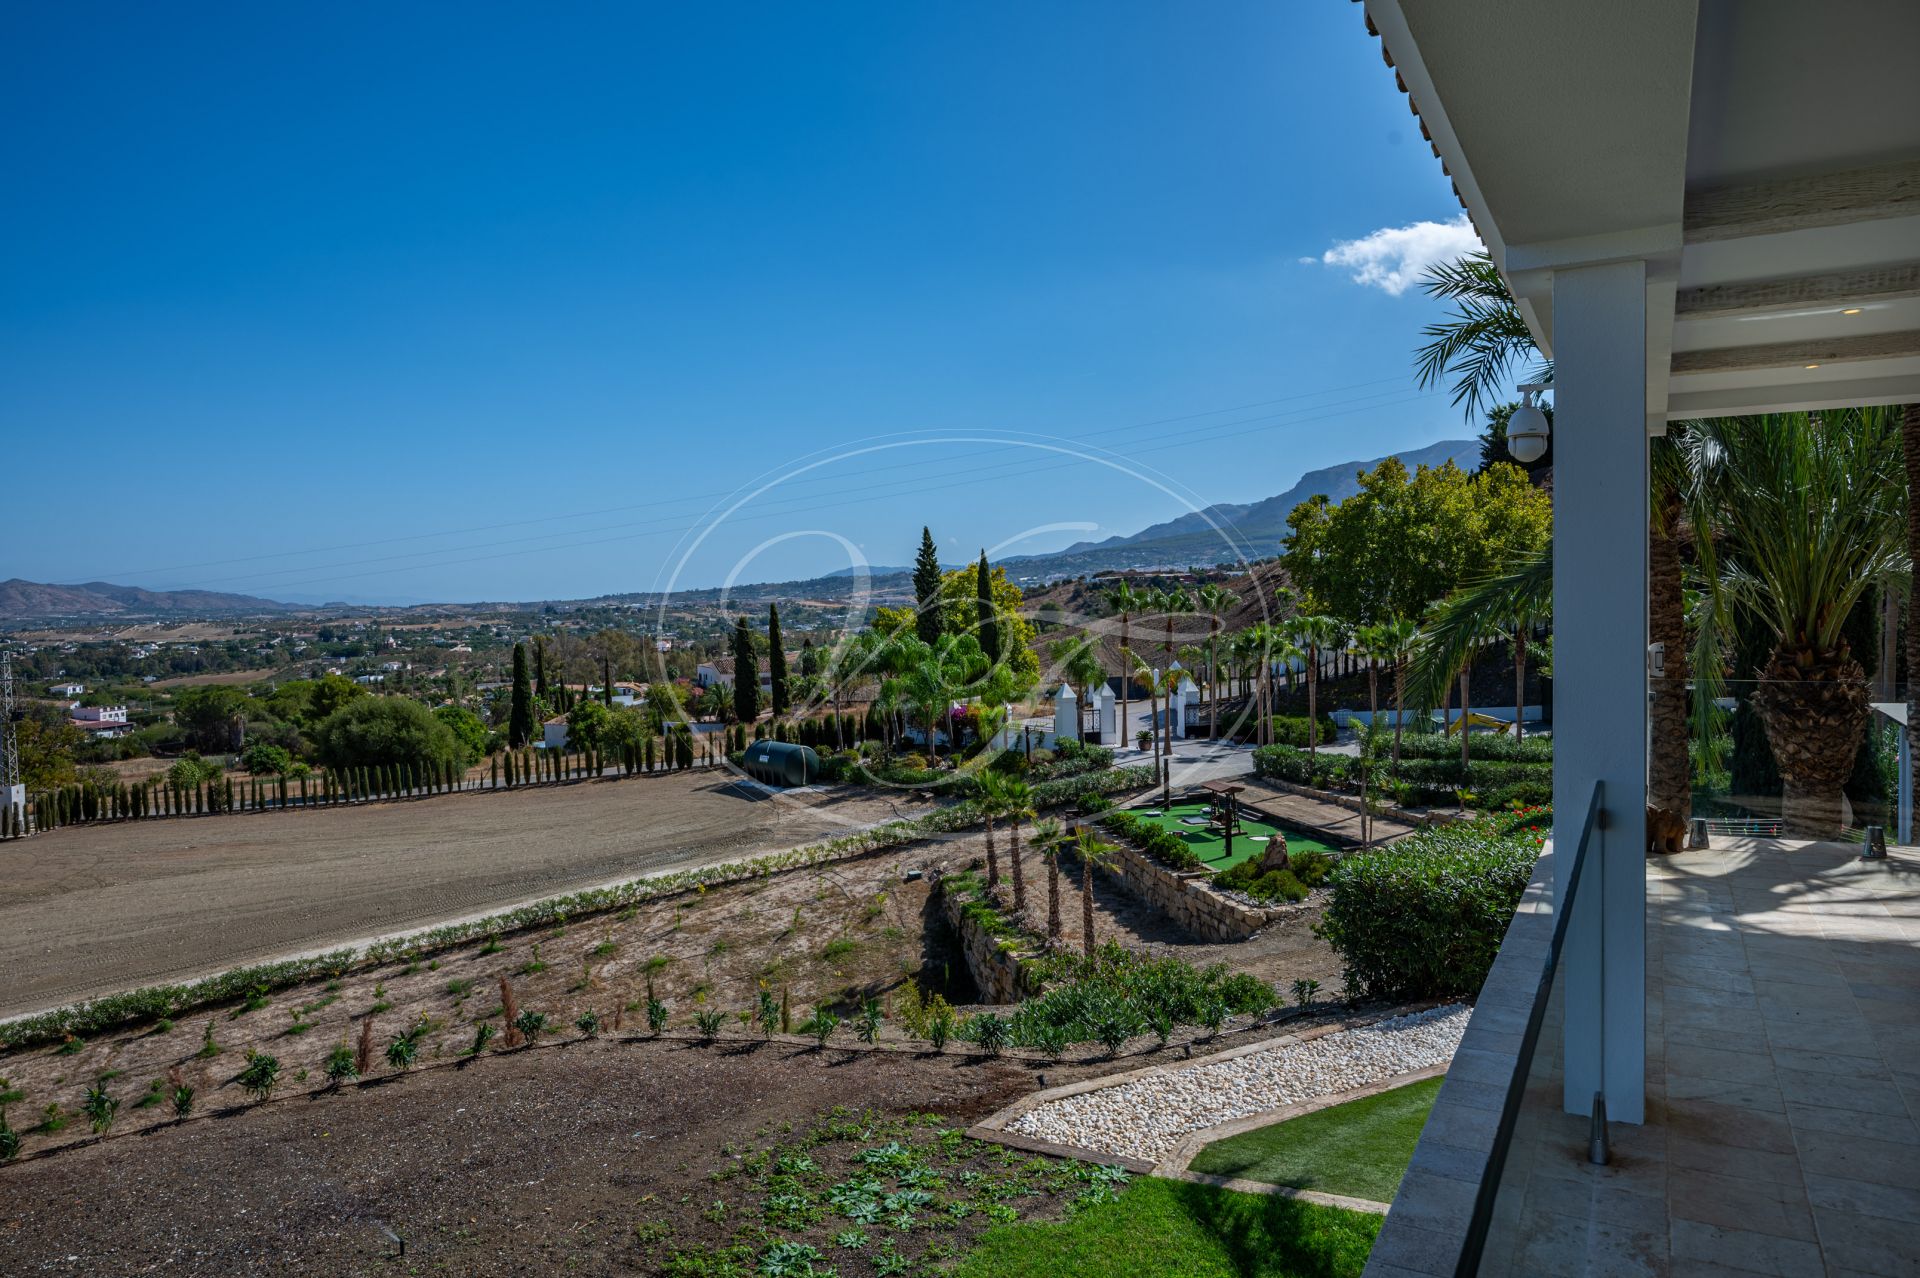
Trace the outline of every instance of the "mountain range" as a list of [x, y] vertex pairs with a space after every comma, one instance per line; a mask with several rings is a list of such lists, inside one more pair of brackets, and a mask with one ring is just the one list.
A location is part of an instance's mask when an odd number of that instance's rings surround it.
[[149, 615], [283, 612], [295, 610], [299, 606], [240, 594], [201, 590], [157, 591], [96, 581], [70, 585], [46, 584], [15, 578], [0, 582], [0, 618], [117, 615]]
[[[1245, 559], [1254, 560], [1277, 555], [1288, 532], [1287, 517], [1297, 505], [1320, 493], [1337, 502], [1359, 491], [1358, 474], [1385, 461], [1384, 457], [1344, 463], [1306, 473], [1287, 491], [1249, 504], [1221, 503], [1150, 526], [1132, 534], [1076, 544], [1056, 553], [1009, 558], [1008, 573], [1017, 577], [1074, 575], [1125, 568], [1187, 568]], [[1466, 471], [1479, 467], [1481, 450], [1477, 440], [1444, 440], [1421, 448], [1393, 453], [1410, 470], [1452, 462]]]
[[[1012, 580], [1031, 583], [1123, 569], [1180, 569], [1267, 558], [1277, 554], [1288, 532], [1286, 520], [1294, 507], [1320, 493], [1337, 502], [1358, 492], [1358, 473], [1378, 465], [1382, 457], [1336, 465], [1304, 474], [1285, 492], [1251, 503], [1221, 503], [1143, 528], [1136, 533], [1076, 544], [1058, 552], [1010, 557], [1003, 561]], [[250, 614], [313, 611], [315, 606], [205, 590], [156, 591], [101, 582], [66, 585], [35, 583], [16, 578], [0, 583], [0, 621], [43, 617]], [[1452, 462], [1467, 470], [1480, 464], [1478, 441], [1446, 440], [1394, 454], [1410, 469]], [[844, 567], [807, 582], [773, 583], [753, 588], [756, 594], [778, 593], [777, 587], [795, 587], [803, 594], [835, 593], [850, 584], [853, 571]], [[876, 581], [911, 573], [907, 566], [874, 566], [868, 570]]]

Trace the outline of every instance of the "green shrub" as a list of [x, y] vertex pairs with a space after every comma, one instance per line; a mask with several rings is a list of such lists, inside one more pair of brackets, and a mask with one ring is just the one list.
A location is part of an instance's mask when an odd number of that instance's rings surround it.
[[1241, 862], [1215, 876], [1213, 882], [1219, 887], [1240, 892], [1263, 902], [1284, 901], [1295, 902], [1304, 900], [1310, 891], [1291, 869], [1261, 870], [1257, 858]]
[[1315, 849], [1304, 849], [1290, 853], [1289, 868], [1296, 879], [1309, 888], [1320, 886], [1327, 878], [1333, 867], [1332, 858], [1325, 852]]
[[1280, 1002], [1275, 989], [1248, 973], [1231, 973], [1223, 963], [1200, 968], [1174, 957], [1150, 958], [1132, 954], [1109, 942], [1087, 958], [1057, 954], [1037, 964], [1039, 978], [1049, 986], [1045, 994], [1025, 1001], [1007, 1019], [1008, 1042], [1054, 1054], [1069, 1042], [1108, 1042], [1117, 1033], [1123, 1039], [1153, 1024], [1158, 1015], [1179, 1024], [1203, 1024], [1208, 1007], [1218, 1004], [1222, 1014], [1264, 1011]]
[[1387, 847], [1345, 856], [1329, 877], [1333, 894], [1319, 931], [1341, 956], [1350, 987], [1367, 996], [1401, 1000], [1474, 995], [1482, 985], [1532, 872], [1543, 836], [1529, 826], [1546, 826], [1550, 819], [1535, 809], [1424, 830]]

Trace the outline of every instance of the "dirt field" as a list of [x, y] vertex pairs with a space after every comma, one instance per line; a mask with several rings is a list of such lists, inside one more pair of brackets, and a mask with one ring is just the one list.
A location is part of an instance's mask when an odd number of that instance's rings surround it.
[[[1011, 1063], [973, 1063], [957, 1057], [865, 1056], [786, 1045], [704, 1048], [673, 1042], [601, 1042], [494, 1057], [463, 1070], [443, 1069], [332, 1094], [303, 1095], [61, 1155], [0, 1168], [0, 1226], [8, 1272], [109, 1276], [153, 1272], [287, 1275], [604, 1273], [657, 1273], [635, 1228], [674, 1211], [697, 1211], [721, 1195], [700, 1180], [730, 1161], [721, 1147], [751, 1139], [762, 1126], [804, 1119], [831, 1106], [941, 1112], [962, 1123], [984, 1115], [1031, 1086], [1029, 1071]], [[406, 1240], [406, 1260], [397, 1262], [389, 1232]]]
[[761, 854], [899, 814], [891, 800], [813, 795], [803, 802], [759, 798], [713, 774], [689, 773], [487, 795], [467, 794], [348, 809], [199, 818], [68, 828], [7, 845], [0, 887], [0, 1014], [14, 1014], [113, 991], [418, 927], [622, 877]]
[[[1211, 1039], [1178, 1030], [1169, 1048], [1142, 1035], [1117, 1060], [1093, 1045], [1072, 1047], [1061, 1061], [939, 1056], [904, 1038], [896, 1023], [884, 1026], [879, 1053], [760, 1040], [741, 1018], [762, 987], [788, 996], [796, 1029], [816, 1002], [893, 1004], [907, 978], [966, 998], [924, 873], [976, 861], [984, 847], [976, 834], [598, 914], [90, 1040], [0, 1054], [24, 1161], [0, 1167], [0, 1243], [10, 1272], [121, 1274], [658, 1273], [674, 1246], [726, 1244], [735, 1217], [715, 1226], [738, 1154], [835, 1105], [886, 1112], [933, 1111], [961, 1126], [1040, 1086], [1144, 1065], [1166, 1053], [1204, 1053], [1284, 1031], [1269, 1024]], [[1224, 961], [1285, 988], [1310, 975], [1336, 989], [1335, 959], [1311, 931], [1311, 912], [1239, 945], [1200, 945], [1096, 878], [1096, 935], [1197, 962]], [[518, 1008], [548, 1015], [554, 1029], [535, 1050], [499, 1050], [462, 1062], [480, 1023], [500, 1026], [505, 978]], [[702, 792], [699, 779], [591, 786], [635, 805], [653, 786], [685, 787], [674, 799], [685, 815], [723, 804], [728, 817], [766, 831], [770, 805]], [[366, 1079], [323, 1091], [323, 1061], [371, 1018]], [[250, 1104], [236, 1078], [253, 1050], [269, 1053], [281, 1064], [278, 1099]], [[291, 821], [487, 810], [492, 800], [436, 800], [398, 811], [301, 814]], [[99, 1085], [120, 1103], [106, 1139], [94, 1141], [81, 1110], [88, 1087]], [[398, 1033], [420, 1025], [418, 1060], [423, 1069], [396, 1070], [384, 1050]], [[669, 1037], [644, 1038], [644, 1000], [649, 987], [670, 1005]], [[712, 1046], [689, 1041], [694, 1012], [724, 1013], [723, 1039]], [[1037, 857], [1025, 861], [1035, 921], [1044, 922], [1046, 874]], [[184, 1082], [196, 1090], [192, 1117], [178, 1121], [166, 1096]], [[202, 830], [202, 840], [252, 818], [157, 824]], [[1079, 897], [1069, 875], [1062, 898], [1071, 936], [1078, 937]], [[83, 913], [74, 883], [52, 898], [70, 919]], [[229, 850], [244, 872], [271, 879], [242, 844]], [[591, 1009], [603, 1019], [590, 1042], [573, 1023]], [[567, 792], [523, 793], [570, 811]], [[165, 875], [125, 886], [152, 894]]]
[[161, 679], [149, 686], [156, 689], [168, 689], [212, 685], [244, 685], [267, 679], [276, 673], [275, 668], [186, 675]]

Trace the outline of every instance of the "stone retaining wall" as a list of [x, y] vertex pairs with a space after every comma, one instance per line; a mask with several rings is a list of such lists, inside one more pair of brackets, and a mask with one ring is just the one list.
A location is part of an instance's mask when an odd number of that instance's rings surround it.
[[1161, 912], [1195, 936], [1213, 942], [1242, 941], [1274, 922], [1301, 911], [1293, 903], [1268, 909], [1234, 901], [1209, 887], [1210, 873], [1203, 871], [1178, 872], [1120, 840], [1108, 866], [1112, 874], [1128, 892]]
[[1012, 1004], [1039, 992], [1028, 968], [1021, 960], [1022, 951], [1003, 948], [1002, 940], [993, 936], [964, 910], [965, 900], [948, 888], [944, 879], [938, 888], [944, 913], [959, 937], [963, 958], [983, 1003]]

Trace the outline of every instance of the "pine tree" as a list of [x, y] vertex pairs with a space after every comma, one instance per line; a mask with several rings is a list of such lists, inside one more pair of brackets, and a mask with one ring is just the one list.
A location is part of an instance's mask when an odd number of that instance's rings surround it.
[[983, 651], [990, 660], [997, 663], [1002, 658], [998, 621], [992, 594], [992, 580], [986, 555], [983, 548], [979, 558], [977, 579], [978, 640]]
[[785, 714], [789, 707], [788, 682], [786, 662], [778, 615], [777, 604], [769, 603], [769, 655], [771, 694], [771, 711], [776, 718]]
[[913, 572], [913, 582], [917, 607], [916, 624], [917, 632], [922, 641], [931, 644], [935, 643], [942, 632], [940, 612], [940, 591], [941, 573], [935, 544], [928, 528], [923, 526], [923, 536]]
[[532, 736], [533, 724], [532, 690], [529, 685], [527, 656], [524, 644], [516, 644], [514, 648], [511, 702], [508, 737], [510, 747], [516, 749], [523, 747]]
[[759, 693], [758, 664], [746, 616], [737, 617], [732, 646], [734, 666], [733, 700], [736, 719], [743, 723], [751, 723], [757, 719], [759, 712]]

